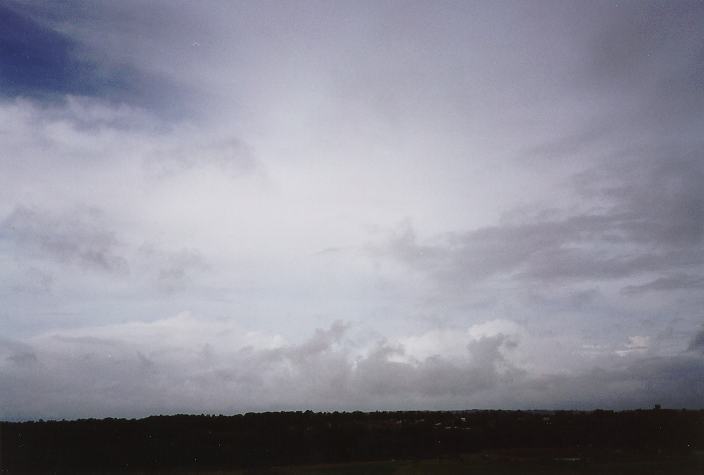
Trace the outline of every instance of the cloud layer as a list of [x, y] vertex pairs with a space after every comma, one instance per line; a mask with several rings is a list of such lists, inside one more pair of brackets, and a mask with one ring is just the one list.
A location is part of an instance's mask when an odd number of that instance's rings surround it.
[[[4, 418], [29, 417], [66, 418], [110, 414], [124, 416], [187, 412], [196, 407], [211, 414], [254, 410], [310, 408], [322, 410], [487, 407], [497, 403], [510, 408], [561, 408], [628, 407], [658, 403], [679, 407], [698, 407], [704, 392], [704, 364], [700, 349], [701, 333], [692, 340], [690, 351], [669, 357], [624, 355], [601, 360], [595, 368], [569, 374], [532, 374], [516, 365], [513, 354], [522, 342], [518, 336], [488, 332], [481, 325], [453, 335], [463, 351], [448, 355], [432, 333], [411, 336], [404, 341], [383, 339], [364, 342], [343, 322], [335, 322], [327, 329], [318, 329], [301, 343], [289, 343], [280, 336], [244, 331], [227, 321], [206, 321], [186, 314], [148, 323], [135, 322], [108, 327], [48, 333], [37, 336], [25, 343], [8, 340], [0, 341], [3, 361], [0, 367]], [[635, 345], [632, 340], [626, 347], [648, 353], [648, 347]], [[419, 340], [425, 340], [425, 351], [416, 351]], [[428, 342], [436, 343], [428, 355]]]
[[9, 26], [0, 33], [0, 405], [4, 418], [66, 417], [293, 408], [634, 407], [653, 404], [701, 406], [704, 249], [703, 33], [702, 2], [434, 2], [149, 2], [9, 2], [0, 7], [0, 18]]

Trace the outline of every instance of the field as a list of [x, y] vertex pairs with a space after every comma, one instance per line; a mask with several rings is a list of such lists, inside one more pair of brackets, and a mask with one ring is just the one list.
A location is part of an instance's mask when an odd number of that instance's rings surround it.
[[335, 413], [292, 412], [251, 414], [230, 416], [165, 416], [134, 420], [119, 419], [0, 423], [0, 473], [55, 473], [158, 474], [162, 473], [224, 475], [436, 474], [622, 474], [626, 475], [689, 474], [704, 475], [704, 411], [647, 410], [643, 411], [491, 411]]
[[614, 474], [627, 475], [704, 475], [704, 452], [685, 454], [658, 454], [638, 452], [601, 450], [602, 451], [579, 452], [549, 449], [538, 450], [506, 451], [488, 451], [476, 454], [467, 454], [451, 458], [412, 461], [408, 460], [341, 464], [324, 464], [239, 470], [164, 470], [104, 472], [109, 474], [150, 475], [175, 474], [182, 475], [371, 475], [421, 475], [426, 474], [457, 475], [461, 474], [494, 475], [519, 474], [528, 475], [554, 475], [561, 474], [584, 475]]

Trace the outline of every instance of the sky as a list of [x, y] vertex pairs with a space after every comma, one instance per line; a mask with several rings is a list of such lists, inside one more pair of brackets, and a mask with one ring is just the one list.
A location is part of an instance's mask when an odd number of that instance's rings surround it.
[[0, 420], [47, 419], [278, 410], [513, 409], [622, 409], [648, 407], [703, 408], [704, 393], [704, 95], [704, 3], [700, 1], [184, 1], [5, 1], [0, 13]]

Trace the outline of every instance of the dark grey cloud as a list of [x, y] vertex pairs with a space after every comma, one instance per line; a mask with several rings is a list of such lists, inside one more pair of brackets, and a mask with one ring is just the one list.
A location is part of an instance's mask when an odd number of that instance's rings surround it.
[[[101, 272], [118, 277], [137, 271], [142, 278], [147, 277], [148, 285], [160, 290], [171, 293], [187, 290], [195, 283], [195, 279], [210, 267], [199, 250], [183, 248], [174, 250], [146, 243], [135, 249], [114, 232], [107, 217], [100, 210], [89, 208], [80, 208], [65, 212], [52, 212], [19, 206], [0, 222], [0, 239], [14, 247], [14, 255], [38, 264], [52, 263]], [[49, 271], [30, 265], [15, 285], [17, 291], [37, 293], [49, 293], [57, 278]]]
[[332, 323], [329, 329], [317, 329], [312, 337], [299, 346], [291, 348], [284, 352], [284, 356], [299, 361], [306, 360], [308, 357], [320, 354], [331, 350], [334, 344], [340, 342], [344, 335], [348, 327], [344, 322], [336, 321]]
[[121, 254], [121, 244], [113, 232], [106, 228], [99, 211], [92, 209], [81, 209], [69, 214], [57, 215], [19, 206], [0, 222], [0, 239], [10, 243], [17, 249], [17, 256], [27, 256], [31, 258], [48, 259], [63, 263], [68, 263], [95, 270], [113, 273], [123, 273], [128, 271], [127, 259]]
[[5, 360], [15, 365], [20, 366], [30, 365], [36, 362], [37, 358], [32, 346], [20, 341], [0, 337], [0, 355], [4, 355]]
[[634, 242], [674, 248], [699, 244], [704, 234], [704, 195], [699, 184], [704, 177], [704, 147], [697, 143], [684, 148], [678, 145], [664, 145], [624, 152], [615, 165], [604, 164], [578, 175], [575, 180], [577, 190], [585, 197], [605, 201], [605, 205], [611, 207], [610, 213], [613, 218], [621, 220], [624, 237]]
[[[700, 45], [701, 32], [696, 21], [704, 15], [704, 9], [699, 1], [681, 1], [669, 4], [661, 2], [638, 2], [630, 1], [611, 8], [611, 15], [603, 20], [595, 32], [593, 47], [594, 55], [591, 63], [587, 65], [595, 76], [614, 82], [621, 82], [624, 87], [637, 83], [643, 74], [651, 72], [662, 64], [672, 64], [673, 58], [662, 57], [672, 52], [673, 45], [676, 54], [686, 57], [696, 56], [698, 51], [692, 51], [690, 47]], [[680, 48], [688, 45], [690, 48]]]
[[662, 404], [667, 407], [699, 408], [704, 394], [704, 384], [702, 384], [704, 373], [704, 359], [677, 355], [666, 357], [638, 357], [628, 363], [610, 362], [609, 366], [597, 367], [580, 373], [567, 375], [548, 375], [529, 378], [512, 387], [507, 393], [512, 396], [501, 396], [505, 404], [517, 404], [523, 407], [588, 408], [608, 408], [619, 409], [651, 407], [655, 404]]
[[521, 151], [520, 158], [524, 159], [527, 157], [533, 159], [548, 160], [553, 162], [557, 159], [562, 160], [573, 157], [577, 157], [584, 152], [589, 152], [597, 145], [604, 142], [607, 142], [614, 126], [613, 120], [600, 118], [598, 122], [586, 124], [582, 129], [575, 132], [571, 132], [561, 137], [558, 137], [551, 141], [544, 142]]
[[704, 289], [704, 276], [680, 274], [658, 278], [640, 285], [633, 285], [627, 286], [622, 289], [623, 293], [632, 295], [644, 292], [680, 290], [700, 289]]
[[443, 235], [426, 244], [419, 243], [411, 226], [406, 226], [394, 236], [385, 251], [391, 256], [442, 281], [464, 286], [497, 276], [544, 281], [569, 280], [605, 280], [635, 277], [650, 273], [661, 274], [690, 270], [698, 271], [704, 262], [704, 192], [700, 185], [704, 180], [704, 161], [698, 151], [690, 156], [682, 157], [665, 155], [643, 160], [630, 159], [613, 167], [603, 167], [579, 174], [575, 179], [584, 201], [580, 210], [554, 210], [550, 213], [537, 213], [530, 219], [523, 218], [467, 232]]
[[449, 400], [456, 398], [468, 399], [483, 391], [496, 387], [506, 381], [523, 376], [521, 371], [507, 364], [500, 350], [504, 346], [505, 336], [483, 338], [469, 344], [468, 353], [470, 357], [468, 362], [458, 362], [449, 360], [440, 356], [432, 356], [414, 363], [394, 360], [396, 354], [403, 354], [403, 347], [390, 347], [382, 343], [365, 357], [357, 362], [351, 383], [353, 393], [368, 406], [373, 404], [374, 397], [385, 401], [391, 401], [395, 399], [404, 399], [406, 404], [418, 405], [424, 402], [431, 405], [438, 404], [434, 399]]
[[704, 355], [704, 328], [696, 333], [692, 339], [689, 346], [690, 351], [698, 352]]
[[563, 127], [555, 127], [547, 132], [555, 137], [522, 149], [518, 159], [530, 158], [535, 165], [563, 166], [567, 163], [600, 162], [608, 166], [627, 157], [622, 149], [635, 146], [658, 147], [668, 156], [698, 136], [703, 124], [700, 111], [704, 108], [704, 37], [699, 26], [704, 20], [704, 8], [700, 1], [683, 1], [666, 3], [654, 1], [605, 2], [589, 6], [588, 13], [599, 13], [598, 19], [584, 15], [582, 26], [589, 25], [584, 36], [575, 38], [575, 57], [579, 59], [565, 81], [565, 96], [578, 103], [583, 117]]
[[704, 79], [704, 37], [699, 26], [704, 18], [704, 8], [700, 1], [679, 1], [674, 3], [652, 2], [625, 2], [611, 8], [608, 16], [596, 30], [586, 64], [588, 81], [602, 93], [609, 90], [627, 95], [636, 92], [643, 99], [636, 106], [640, 121], [676, 123], [696, 117], [704, 102], [701, 86]]
[[132, 260], [140, 263], [142, 273], [153, 276], [153, 282], [158, 289], [170, 293], [186, 290], [194, 284], [196, 277], [209, 269], [209, 264], [200, 252], [194, 249], [171, 250], [160, 248], [151, 244], [143, 244], [139, 249], [137, 254]]
[[27, 365], [35, 363], [37, 360], [36, 355], [32, 352], [24, 352], [20, 353], [14, 353], [6, 358], [11, 361], [17, 365]]

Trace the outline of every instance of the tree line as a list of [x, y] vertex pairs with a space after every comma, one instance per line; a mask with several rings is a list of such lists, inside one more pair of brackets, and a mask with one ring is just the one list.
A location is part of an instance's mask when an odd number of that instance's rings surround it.
[[87, 419], [68, 421], [0, 422], [0, 467], [4, 471], [40, 470], [123, 470], [165, 468], [227, 469], [281, 465], [351, 462], [396, 459], [419, 459], [451, 456], [484, 450], [516, 448], [595, 448], [680, 451], [704, 450], [704, 411], [659, 410], [615, 411], [424, 411], [368, 412], [266, 412], [227, 416], [191, 415], [156, 416], [139, 419]]

